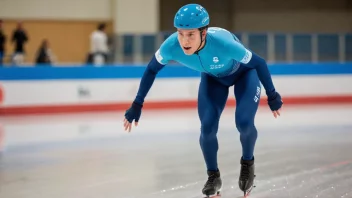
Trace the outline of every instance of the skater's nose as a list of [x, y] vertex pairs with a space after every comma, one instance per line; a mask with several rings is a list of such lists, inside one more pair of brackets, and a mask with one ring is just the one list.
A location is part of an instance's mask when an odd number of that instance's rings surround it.
[[183, 45], [184, 44], [189, 44], [189, 37], [186, 36], [182, 38]]

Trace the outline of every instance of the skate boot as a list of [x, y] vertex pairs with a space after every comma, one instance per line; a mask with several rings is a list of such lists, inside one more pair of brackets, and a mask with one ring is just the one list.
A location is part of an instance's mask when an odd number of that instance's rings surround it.
[[222, 185], [222, 181], [220, 177], [220, 172], [218, 171], [207, 171], [208, 177], [208, 179], [204, 186], [204, 187], [202, 190], [203, 196], [207, 198], [213, 197], [219, 195], [221, 190]]
[[254, 161], [254, 157], [253, 160], [243, 160], [241, 157], [241, 169], [239, 179], [238, 185], [239, 183], [239, 187], [244, 193], [244, 197], [247, 197], [251, 191], [254, 186], [254, 184], [253, 186], [255, 176], [254, 174], [255, 170]]

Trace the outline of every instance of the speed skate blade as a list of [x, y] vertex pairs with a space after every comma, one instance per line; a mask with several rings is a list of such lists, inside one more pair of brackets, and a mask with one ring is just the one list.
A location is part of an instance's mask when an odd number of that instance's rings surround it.
[[221, 193], [219, 191], [217, 194], [209, 196], [205, 195], [202, 196], [202, 198], [220, 198], [221, 197]]

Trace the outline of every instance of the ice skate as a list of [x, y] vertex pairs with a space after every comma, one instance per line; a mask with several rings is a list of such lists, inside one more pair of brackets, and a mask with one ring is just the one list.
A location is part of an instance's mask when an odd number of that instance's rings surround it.
[[208, 179], [204, 186], [203, 190], [202, 188], [203, 197], [207, 198], [216, 197], [214, 196], [219, 196], [220, 194], [221, 189], [222, 185], [222, 181], [220, 177], [220, 172], [218, 171], [207, 171], [208, 177]]
[[255, 176], [254, 171], [255, 173], [254, 159], [252, 160], [243, 160], [241, 157], [241, 169], [239, 179], [238, 185], [239, 183], [239, 187], [244, 193], [244, 197], [248, 197], [250, 193], [254, 186], [254, 180]]

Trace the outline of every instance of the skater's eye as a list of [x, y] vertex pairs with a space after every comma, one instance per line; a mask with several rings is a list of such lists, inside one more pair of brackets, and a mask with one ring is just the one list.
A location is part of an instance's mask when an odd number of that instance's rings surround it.
[[182, 33], [179, 33], [180, 37], [184, 37], [186, 36]]

